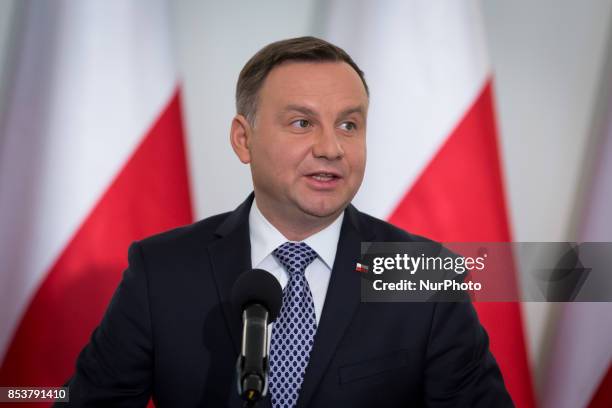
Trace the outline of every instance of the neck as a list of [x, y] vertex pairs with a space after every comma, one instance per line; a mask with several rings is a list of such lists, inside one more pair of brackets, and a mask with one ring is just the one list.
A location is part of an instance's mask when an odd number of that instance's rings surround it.
[[307, 238], [326, 228], [334, 222], [343, 210], [329, 216], [323, 217], [318, 217], [307, 214], [302, 214], [299, 216], [284, 216], [281, 211], [275, 211], [270, 209], [264, 205], [258, 205], [256, 199], [252, 205], [256, 205], [261, 213], [266, 219], [269, 222], [290, 241], [302, 241]]

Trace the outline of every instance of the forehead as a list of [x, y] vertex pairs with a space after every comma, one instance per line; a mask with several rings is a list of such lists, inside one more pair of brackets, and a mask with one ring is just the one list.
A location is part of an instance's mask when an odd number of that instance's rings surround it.
[[276, 66], [270, 71], [260, 91], [259, 99], [262, 104], [266, 103], [275, 104], [319, 102], [325, 101], [329, 103], [341, 102], [367, 105], [368, 98], [363, 84], [358, 74], [351, 66], [344, 62], [297, 62], [291, 61]]

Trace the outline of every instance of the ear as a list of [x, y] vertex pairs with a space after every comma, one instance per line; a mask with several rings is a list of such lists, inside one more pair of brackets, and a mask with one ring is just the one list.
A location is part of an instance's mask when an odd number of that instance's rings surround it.
[[252, 128], [244, 116], [238, 113], [232, 120], [230, 134], [230, 142], [235, 153], [241, 162], [247, 164], [251, 162], [250, 151], [250, 145], [252, 134]]

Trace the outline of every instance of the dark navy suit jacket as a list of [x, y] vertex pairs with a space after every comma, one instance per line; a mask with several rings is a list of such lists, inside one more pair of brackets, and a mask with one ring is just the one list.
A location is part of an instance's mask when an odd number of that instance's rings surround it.
[[[144, 407], [151, 396], [159, 407], [242, 407], [236, 391], [235, 366], [241, 338], [241, 320], [229, 303], [231, 288], [238, 275], [251, 268], [248, 215], [253, 199], [252, 195], [234, 211], [211, 217], [199, 222], [134, 243], [129, 250], [129, 266], [99, 326], [78, 358], [74, 376], [69, 381], [71, 406]], [[489, 351], [487, 335], [470, 303], [361, 303], [360, 298], [360, 274], [355, 272], [362, 241], [420, 241], [424, 240], [360, 212], [350, 204], [346, 210], [325, 303], [298, 402], [298, 407], [513, 407], [496, 362]], [[268, 396], [260, 406], [271, 407]]]

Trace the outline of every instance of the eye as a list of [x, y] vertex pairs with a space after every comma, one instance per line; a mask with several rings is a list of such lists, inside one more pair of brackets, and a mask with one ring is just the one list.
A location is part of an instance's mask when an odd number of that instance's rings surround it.
[[291, 121], [291, 126], [297, 128], [301, 129], [305, 129], [309, 127], [311, 125], [310, 121], [309, 121], [305, 119], [299, 119], [292, 122]]
[[343, 129], [347, 131], [352, 131], [357, 129], [357, 125], [353, 122], [344, 122], [339, 126]]

